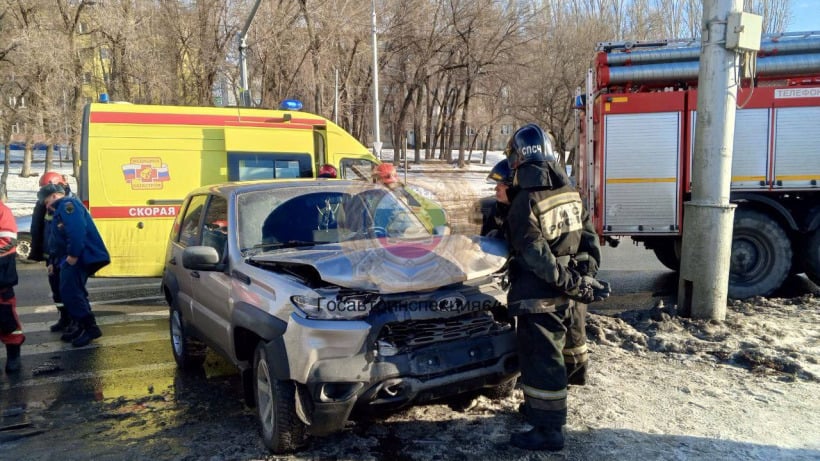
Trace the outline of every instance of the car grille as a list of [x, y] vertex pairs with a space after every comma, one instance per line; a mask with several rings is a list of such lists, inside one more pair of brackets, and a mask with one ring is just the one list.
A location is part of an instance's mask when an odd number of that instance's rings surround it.
[[380, 331], [377, 340], [388, 342], [396, 349], [401, 351], [407, 349], [431, 344], [484, 335], [509, 329], [510, 325], [497, 323], [489, 313], [481, 313], [474, 315], [447, 319], [395, 322], [386, 324]]

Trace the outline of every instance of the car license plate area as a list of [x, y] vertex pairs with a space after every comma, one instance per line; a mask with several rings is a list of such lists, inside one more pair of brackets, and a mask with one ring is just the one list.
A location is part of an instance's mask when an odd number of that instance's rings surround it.
[[472, 365], [486, 361], [494, 356], [494, 349], [492, 343], [486, 339], [479, 341], [472, 341], [466, 344], [458, 343], [447, 343], [428, 348], [415, 354], [411, 364], [411, 370], [414, 375], [429, 375], [453, 369], [468, 368]]

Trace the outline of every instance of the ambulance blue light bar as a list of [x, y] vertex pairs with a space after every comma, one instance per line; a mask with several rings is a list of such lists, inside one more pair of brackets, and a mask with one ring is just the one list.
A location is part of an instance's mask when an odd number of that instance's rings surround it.
[[298, 111], [302, 109], [303, 105], [299, 100], [292, 99], [283, 100], [280, 104], [279, 110], [291, 110]]

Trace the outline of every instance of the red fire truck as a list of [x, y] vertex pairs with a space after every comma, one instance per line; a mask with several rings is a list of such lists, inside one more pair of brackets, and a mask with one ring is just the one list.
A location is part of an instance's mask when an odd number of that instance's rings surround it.
[[[699, 43], [675, 41], [609, 43], [599, 43], [593, 67], [588, 72], [585, 92], [579, 90], [574, 106], [578, 109], [579, 147], [573, 172], [593, 214], [598, 233], [611, 243], [621, 236], [628, 236], [652, 250], [664, 265], [674, 270], [679, 269], [684, 202], [690, 198], [696, 120]], [[763, 37], [756, 63], [756, 77], [744, 80], [738, 92], [732, 156], [731, 201], [736, 204], [731, 255], [729, 297], [742, 298], [773, 293], [789, 275], [804, 272], [814, 283], [820, 284], [820, 82], [820, 33], [794, 33]]]

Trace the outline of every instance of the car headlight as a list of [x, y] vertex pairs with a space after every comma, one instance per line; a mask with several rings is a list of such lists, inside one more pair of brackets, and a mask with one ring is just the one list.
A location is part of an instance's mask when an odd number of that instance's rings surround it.
[[317, 296], [294, 295], [290, 299], [293, 304], [306, 318], [326, 320], [346, 320], [359, 319], [367, 316], [373, 304], [366, 296]]

